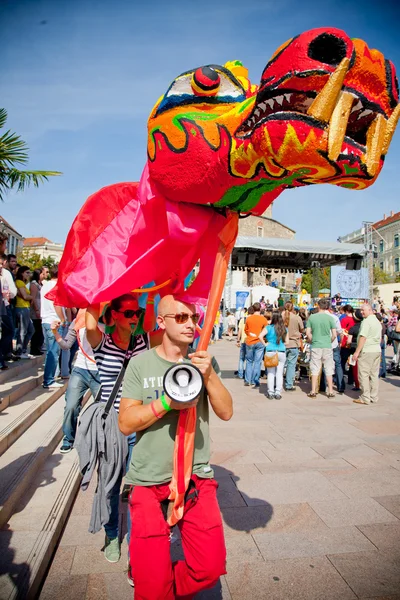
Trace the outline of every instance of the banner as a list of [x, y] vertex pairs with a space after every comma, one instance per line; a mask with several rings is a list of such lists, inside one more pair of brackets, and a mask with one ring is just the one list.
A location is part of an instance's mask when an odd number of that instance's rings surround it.
[[331, 297], [334, 297], [338, 292], [343, 298], [364, 299], [368, 299], [369, 295], [369, 283], [368, 268], [362, 268], [359, 270], [348, 270], [343, 266], [331, 266]]
[[247, 291], [237, 291], [236, 294], [236, 310], [239, 310], [245, 307], [246, 300], [249, 295], [249, 292]]

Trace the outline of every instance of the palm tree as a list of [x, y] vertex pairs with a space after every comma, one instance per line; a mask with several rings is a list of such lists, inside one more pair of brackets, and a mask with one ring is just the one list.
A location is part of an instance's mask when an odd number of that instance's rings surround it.
[[[17, 134], [8, 130], [4, 134], [0, 136], [0, 201], [3, 201], [5, 193], [9, 190], [16, 187], [18, 191], [21, 191], [31, 184], [37, 187], [51, 176], [56, 176], [61, 174], [60, 172], [50, 171], [22, 171], [16, 168], [17, 164], [23, 165], [28, 162], [27, 145]], [[7, 117], [7, 111], [4, 109], [0, 109], [0, 130], [4, 127]]]

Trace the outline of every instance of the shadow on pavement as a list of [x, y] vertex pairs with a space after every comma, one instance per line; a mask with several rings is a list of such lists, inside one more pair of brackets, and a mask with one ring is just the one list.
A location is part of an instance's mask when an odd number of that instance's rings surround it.
[[[228, 501], [221, 497], [220, 501], [220, 507], [225, 524], [232, 529], [249, 533], [254, 529], [266, 528], [267, 523], [271, 520], [273, 513], [273, 506], [264, 500], [250, 497], [237, 489], [236, 484], [240, 479], [236, 474], [220, 465], [211, 465], [215, 472], [215, 477], [219, 483], [222, 497], [224, 489], [227, 485], [225, 482], [232, 482], [234, 487], [229, 483], [228, 484]], [[229, 488], [233, 491], [233, 495], [242, 498], [247, 506], [238, 506], [237, 498], [232, 498], [233, 502], [229, 502]]]

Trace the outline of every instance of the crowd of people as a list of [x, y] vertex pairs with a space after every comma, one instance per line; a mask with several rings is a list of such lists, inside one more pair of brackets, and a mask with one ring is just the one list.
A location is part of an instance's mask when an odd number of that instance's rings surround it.
[[[399, 302], [395, 299], [392, 306], [386, 309], [379, 304], [375, 307], [367, 303], [355, 310], [348, 304], [341, 304], [337, 297], [334, 302], [327, 298], [320, 298], [315, 307], [299, 308], [289, 301], [285, 303], [277, 302], [273, 305], [262, 298], [247, 309], [240, 309], [237, 329], [237, 344], [239, 348], [239, 362], [236, 376], [244, 381], [244, 385], [259, 388], [262, 373], [267, 377], [267, 398], [281, 400], [283, 390], [290, 392], [294, 390], [296, 374], [300, 377], [303, 369], [311, 380], [311, 389], [307, 396], [315, 399], [319, 391], [327, 391], [327, 397], [335, 397], [334, 385], [338, 394], [344, 394], [347, 388], [360, 392], [360, 397], [353, 400], [357, 403], [368, 404], [378, 400], [378, 379], [386, 376], [388, 370], [399, 373], [400, 337]], [[386, 348], [388, 344], [393, 344], [393, 358], [388, 368], [386, 360]]]
[[[68, 379], [65, 401], [61, 453], [68, 453], [75, 447], [78, 451], [81, 467], [86, 461], [91, 475], [95, 471], [100, 441], [105, 465], [98, 467], [98, 479], [90, 526], [92, 532], [105, 528], [104, 558], [113, 563], [121, 559], [120, 504], [121, 483], [124, 477], [129, 497], [127, 577], [140, 599], [192, 597], [203, 589], [212, 587], [225, 572], [226, 551], [221, 516], [216, 496], [217, 487], [210, 461], [209, 408], [222, 420], [229, 420], [233, 413], [232, 396], [221, 381], [218, 362], [205, 351], [196, 351], [196, 326], [200, 325], [205, 313], [171, 295], [161, 298], [156, 311], [152, 291], [143, 296], [131, 292], [114, 299], [104, 306], [94, 305], [82, 311], [54, 305], [46, 296], [57, 283], [58, 267], [31, 270], [18, 264], [14, 255], [0, 257], [1, 317], [0, 369], [7, 368], [7, 360], [23, 360], [45, 353], [43, 389], [62, 388]], [[311, 377], [311, 399], [326, 387], [328, 398], [344, 393], [349, 385], [361, 392], [355, 402], [367, 404], [378, 401], [378, 376], [386, 377], [385, 344], [392, 343], [394, 347], [393, 369], [399, 369], [400, 335], [399, 304], [393, 305], [389, 311], [366, 304], [356, 311], [350, 306], [320, 298], [317, 307], [299, 308], [280, 298], [273, 304], [263, 298], [237, 314], [231, 311], [224, 317], [221, 309], [215, 318], [212, 343], [221, 340], [225, 323], [228, 341], [236, 339], [240, 350], [237, 375], [248, 387], [259, 388], [261, 376], [267, 376], [267, 399], [281, 399], [284, 391], [293, 392], [301, 368]], [[175, 436], [183, 409], [197, 407], [192, 440], [193, 461], [187, 491], [180, 507], [172, 491], [177, 480]], [[164, 390], [164, 374], [179, 362], [191, 362], [201, 371], [205, 386], [199, 397], [189, 403], [175, 402]], [[171, 523], [179, 526], [185, 558], [172, 564], [170, 556]], [[78, 427], [85, 395], [89, 390], [96, 400], [93, 412], [86, 410]], [[103, 429], [109, 404], [116, 427], [105, 435]], [[175, 510], [179, 511], [180, 519], [170, 522]], [[95, 416], [97, 407], [101, 408], [99, 421]], [[85, 466], [83, 482], [88, 481]]]

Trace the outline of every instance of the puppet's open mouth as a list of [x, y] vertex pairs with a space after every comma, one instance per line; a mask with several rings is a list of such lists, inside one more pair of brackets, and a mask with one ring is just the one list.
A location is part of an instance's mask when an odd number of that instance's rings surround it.
[[[272, 94], [270, 91], [262, 97], [257, 98], [257, 103], [254, 108], [252, 113], [242, 126], [236, 131], [236, 136], [240, 138], [245, 138], [251, 135], [256, 128], [272, 118], [284, 118], [286, 113], [296, 113], [304, 115], [306, 121], [309, 109], [317, 95], [317, 92], [300, 92], [297, 90], [289, 90], [279, 89]], [[350, 111], [342, 117], [344, 120], [347, 116], [347, 124], [345, 128], [345, 135], [358, 144], [365, 146], [369, 127], [376, 118], [378, 114], [382, 114], [381, 109], [357, 95], [356, 92], [351, 92], [354, 97]], [[320, 124], [325, 128], [326, 124]]]
[[330, 76], [321, 91], [303, 91], [287, 89], [283, 87], [273, 89], [266, 87], [259, 92], [252, 113], [234, 134], [240, 139], [249, 138], [256, 129], [269, 121], [286, 119], [291, 120], [300, 120], [312, 127], [326, 130], [328, 135], [327, 157], [332, 161], [337, 161], [340, 155], [348, 153], [348, 148], [344, 144], [356, 147], [361, 153], [369, 175], [375, 176], [381, 163], [381, 157], [387, 150], [387, 132], [388, 117], [379, 104], [363, 96], [358, 90], [343, 85], [350, 65], [349, 59], [345, 58]]

